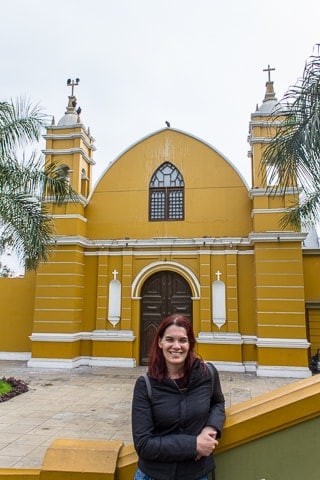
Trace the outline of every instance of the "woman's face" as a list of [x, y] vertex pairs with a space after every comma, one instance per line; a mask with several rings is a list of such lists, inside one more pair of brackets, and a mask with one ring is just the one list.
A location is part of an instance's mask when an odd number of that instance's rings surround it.
[[186, 328], [175, 325], [171, 325], [166, 329], [162, 338], [158, 340], [158, 344], [159, 348], [161, 348], [168, 368], [171, 366], [179, 367], [183, 366], [189, 351], [190, 346], [186, 330]]

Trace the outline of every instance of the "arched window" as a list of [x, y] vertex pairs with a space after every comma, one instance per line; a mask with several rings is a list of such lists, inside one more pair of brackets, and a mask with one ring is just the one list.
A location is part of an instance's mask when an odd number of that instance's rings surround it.
[[181, 174], [175, 166], [168, 162], [163, 164], [156, 170], [151, 179], [149, 189], [149, 220], [152, 221], [175, 220], [184, 220], [184, 182]]

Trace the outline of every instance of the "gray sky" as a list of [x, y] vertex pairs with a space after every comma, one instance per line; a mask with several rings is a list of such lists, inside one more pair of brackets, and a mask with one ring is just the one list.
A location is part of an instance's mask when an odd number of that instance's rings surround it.
[[267, 75], [262, 71], [269, 64], [277, 69], [272, 75], [278, 100], [301, 74], [306, 60], [312, 53], [313, 47], [320, 40], [320, 0], [269, 0], [264, 2], [257, 0], [58, 0], [51, 2], [40, 0], [11, 0], [1, 2], [1, 100], [24, 95], [43, 106], [46, 113], [55, 116], [56, 122], [63, 116], [70, 90], [66, 85], [67, 78], [81, 78], [76, 93], [82, 111], [81, 118], [96, 140], [94, 181], [100, 175], [109, 163], [130, 145], [146, 135], [164, 127], [166, 119], [176, 128], [195, 135], [217, 148], [238, 168], [249, 183], [249, 166], [247, 137], [250, 115], [263, 100]]

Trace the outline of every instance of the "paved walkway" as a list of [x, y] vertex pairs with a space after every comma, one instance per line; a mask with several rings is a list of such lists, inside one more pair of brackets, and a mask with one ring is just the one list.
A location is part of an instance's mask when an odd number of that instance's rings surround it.
[[[55, 438], [120, 440], [127, 444], [132, 442], [130, 422], [130, 415], [133, 386], [137, 377], [146, 371], [143, 367], [131, 368], [81, 367], [71, 370], [59, 369], [51, 370], [39, 368], [28, 368], [25, 362], [9, 362], [0, 360], [0, 377], [14, 377], [28, 383], [29, 391], [0, 404], [0, 468], [12, 467], [17, 468], [40, 468], [47, 448]], [[290, 378], [271, 378], [257, 377], [253, 374], [245, 374], [221, 372], [220, 376], [227, 407], [293, 382], [297, 380]]]

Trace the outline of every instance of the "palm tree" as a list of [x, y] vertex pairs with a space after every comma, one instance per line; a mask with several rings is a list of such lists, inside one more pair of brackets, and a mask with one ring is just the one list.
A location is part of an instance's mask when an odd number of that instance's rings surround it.
[[320, 58], [319, 54], [320, 45], [315, 45], [317, 53], [309, 57], [306, 63], [302, 77], [294, 86], [290, 87], [280, 103], [275, 116], [276, 133], [263, 154], [263, 163], [271, 166], [271, 178], [278, 178], [277, 186], [272, 188], [284, 193], [288, 187], [297, 187], [300, 192], [300, 200], [290, 208], [282, 219], [282, 226], [291, 225], [299, 229], [301, 224], [310, 225], [316, 223], [320, 217]]
[[8, 247], [17, 255], [19, 260], [23, 262], [26, 270], [36, 269], [40, 262], [48, 259], [50, 244], [54, 231], [52, 222], [43, 201], [48, 196], [58, 203], [77, 198], [72, 190], [68, 181], [68, 173], [64, 167], [54, 163], [44, 165], [44, 157], [33, 151], [27, 160], [24, 150], [34, 142], [39, 140], [47, 118], [42, 112], [38, 105], [34, 106], [24, 99], [19, 99], [15, 102], [0, 102], [0, 222], [1, 228], [0, 251]]

